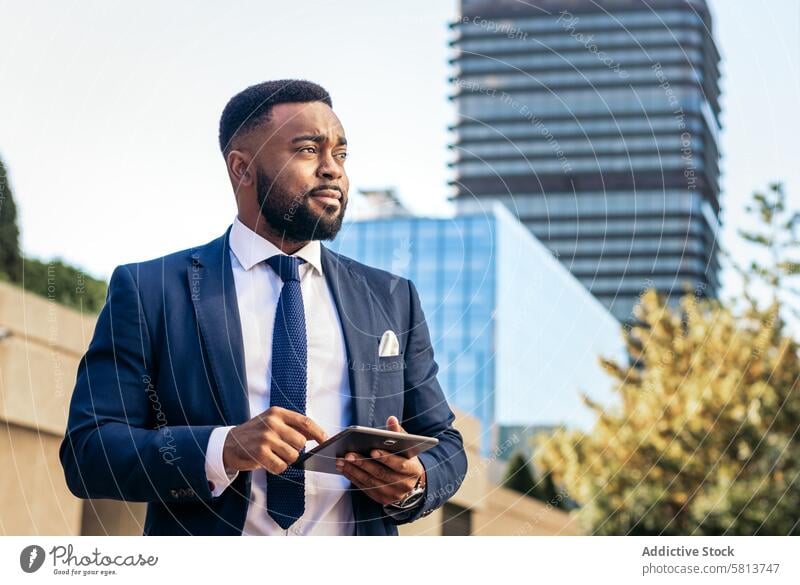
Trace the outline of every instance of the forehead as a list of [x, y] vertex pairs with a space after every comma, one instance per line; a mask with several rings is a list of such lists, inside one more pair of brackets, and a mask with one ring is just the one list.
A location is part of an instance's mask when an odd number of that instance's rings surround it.
[[290, 140], [295, 136], [303, 134], [319, 134], [329, 136], [332, 140], [344, 135], [344, 130], [339, 119], [330, 107], [321, 102], [310, 102], [308, 103], [292, 103], [278, 104], [272, 108], [270, 120], [266, 127], [278, 139], [284, 138]]

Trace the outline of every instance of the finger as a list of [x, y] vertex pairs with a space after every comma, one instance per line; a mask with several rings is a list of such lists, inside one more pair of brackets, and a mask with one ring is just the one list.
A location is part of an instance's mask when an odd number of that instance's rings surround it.
[[405, 432], [400, 424], [398, 419], [394, 416], [390, 416], [387, 420], [387, 426], [388, 430], [396, 432]]
[[284, 422], [298, 431], [308, 438], [314, 440], [320, 443], [324, 442], [328, 437], [324, 430], [315, 422], [310, 417], [293, 411], [285, 410]]
[[307, 440], [304, 435], [290, 426], [285, 424], [283, 424], [276, 429], [274, 429], [278, 434], [282, 440], [298, 451], [302, 449], [306, 446]]
[[340, 471], [360, 488], [366, 491], [375, 490], [382, 487], [375, 478], [358, 467], [347, 461], [344, 461]]
[[397, 501], [403, 495], [398, 493], [403, 490], [393, 490], [377, 481], [374, 477], [367, 473], [350, 462], [345, 461], [341, 472], [354, 484], [372, 499], [382, 504], [386, 504]]
[[[400, 488], [405, 488], [410, 476], [400, 474], [379, 462], [363, 457], [357, 455], [355, 460], [350, 463], [365, 471], [383, 485], [392, 486], [396, 486], [401, 483]], [[412, 485], [407, 488], [411, 489]]]
[[415, 458], [409, 458], [399, 454], [394, 454], [379, 450], [373, 450], [371, 454], [374, 460], [386, 466], [396, 472], [403, 475], [413, 475], [418, 473], [419, 469], [415, 464]]
[[278, 457], [287, 464], [293, 463], [299, 457], [299, 450], [295, 449], [290, 445], [279, 438], [278, 439], [277, 434], [267, 443], [268, 448]]
[[285, 471], [287, 464], [268, 449], [263, 452], [259, 458], [259, 463], [267, 472], [278, 475]]

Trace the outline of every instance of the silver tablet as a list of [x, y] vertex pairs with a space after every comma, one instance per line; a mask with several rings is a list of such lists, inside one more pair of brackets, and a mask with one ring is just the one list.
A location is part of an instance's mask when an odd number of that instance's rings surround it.
[[342, 474], [335, 468], [336, 458], [343, 458], [346, 453], [353, 452], [368, 457], [373, 449], [378, 449], [411, 458], [437, 445], [439, 441], [435, 438], [354, 425], [346, 428], [332, 437], [302, 455], [292, 465], [306, 470], [337, 474]]

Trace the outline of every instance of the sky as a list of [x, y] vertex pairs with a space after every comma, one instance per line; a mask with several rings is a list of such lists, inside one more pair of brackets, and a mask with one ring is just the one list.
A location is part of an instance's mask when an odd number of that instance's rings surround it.
[[[301, 78], [312, 80], [327, 88], [348, 136], [351, 197], [361, 188], [393, 186], [412, 212], [444, 216], [452, 212], [447, 201], [451, 135], [446, 128], [456, 120], [448, 83], [451, 32], [447, 25], [457, 17], [457, 0], [272, 2], [6, 2], [0, 2], [0, 154], [6, 163], [18, 209], [23, 252], [44, 259], [60, 257], [103, 279], [119, 264], [151, 258], [208, 241], [220, 235], [235, 217], [234, 200], [216, 138], [219, 115], [228, 98], [245, 87], [266, 79]], [[796, 146], [800, 131], [800, 0], [711, 0], [715, 34], [722, 57], [723, 243], [741, 256], [748, 252], [736, 242], [735, 230], [746, 225], [742, 209], [751, 192], [777, 179], [785, 183], [793, 207], [800, 208], [800, 169]], [[732, 289], [734, 281], [724, 274], [725, 288]]]

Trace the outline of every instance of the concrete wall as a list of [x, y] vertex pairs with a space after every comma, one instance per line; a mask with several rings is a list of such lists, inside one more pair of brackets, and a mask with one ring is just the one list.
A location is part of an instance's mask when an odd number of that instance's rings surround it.
[[86, 502], [74, 497], [67, 488], [58, 455], [58, 451], [66, 425], [70, 398], [79, 361], [89, 343], [95, 324], [94, 315], [85, 315], [6, 283], [0, 283], [0, 470], [0, 535], [60, 535], [105, 534], [99, 527], [105, 525], [110, 534], [141, 534], [141, 529], [122, 519], [133, 515], [141, 526], [144, 516], [145, 505], [108, 501]]

